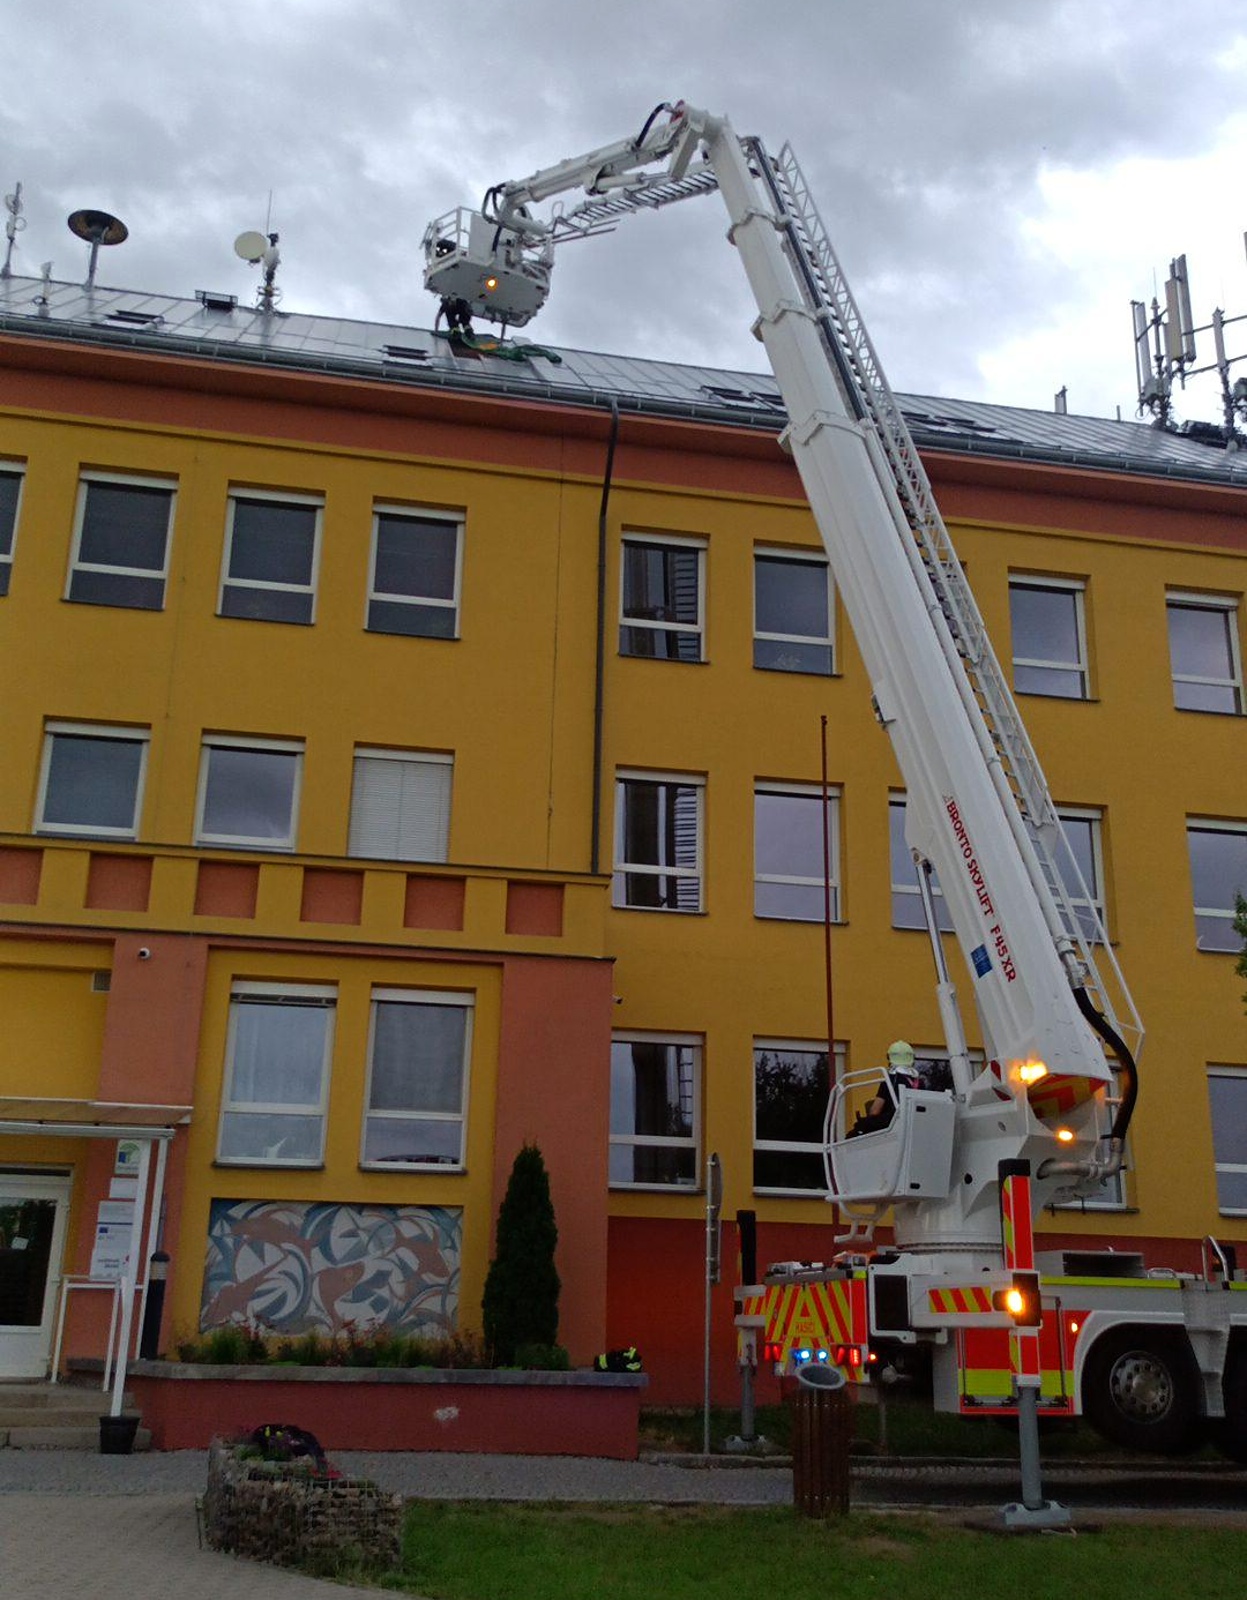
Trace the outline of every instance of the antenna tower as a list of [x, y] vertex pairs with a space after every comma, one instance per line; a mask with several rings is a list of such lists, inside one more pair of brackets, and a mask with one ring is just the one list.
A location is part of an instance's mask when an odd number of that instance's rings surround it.
[[5, 206], [9, 214], [5, 226], [5, 233], [7, 242], [4, 262], [0, 270], [0, 278], [6, 279], [12, 276], [11, 261], [17, 233], [26, 229], [26, 220], [21, 214], [23, 209], [21, 199], [22, 185], [20, 181], [16, 184], [14, 192], [4, 197]]
[[[1223, 413], [1220, 429], [1229, 450], [1239, 448], [1238, 422], [1247, 420], [1247, 377], [1230, 382], [1230, 367], [1247, 358], [1247, 354], [1230, 357], [1227, 353], [1224, 329], [1247, 320], [1247, 316], [1227, 317], [1220, 307], [1214, 309], [1208, 324], [1193, 324], [1186, 255], [1173, 258], [1164, 288], [1164, 305], [1154, 296], [1149, 306], [1140, 300], [1131, 302], [1139, 400], [1137, 414], [1151, 413], [1157, 428], [1175, 430], [1172, 399], [1174, 379], [1183, 390], [1189, 378], [1216, 371], [1219, 379]], [[1197, 366], [1196, 335], [1209, 332], [1213, 335], [1214, 361]], [[1187, 424], [1187, 428], [1217, 429], [1217, 424]]]

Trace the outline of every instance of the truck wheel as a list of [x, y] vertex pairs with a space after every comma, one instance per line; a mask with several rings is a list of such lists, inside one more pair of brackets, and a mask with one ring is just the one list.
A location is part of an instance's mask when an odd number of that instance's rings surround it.
[[1168, 1455], [1182, 1454], [1197, 1447], [1201, 1438], [1201, 1419], [1198, 1398], [1198, 1372], [1185, 1338], [1177, 1329], [1125, 1327], [1108, 1331], [1094, 1343], [1083, 1373], [1082, 1406], [1084, 1416], [1104, 1437], [1127, 1448]]

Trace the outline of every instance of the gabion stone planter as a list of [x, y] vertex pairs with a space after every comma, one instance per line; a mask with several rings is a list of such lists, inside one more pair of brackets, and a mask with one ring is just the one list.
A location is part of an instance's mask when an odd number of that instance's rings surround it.
[[332, 1571], [344, 1558], [378, 1569], [395, 1565], [399, 1555], [403, 1497], [385, 1492], [367, 1480], [319, 1475], [305, 1462], [276, 1463], [257, 1459], [218, 1439], [210, 1446], [207, 1488], [202, 1501], [203, 1533], [210, 1548], [282, 1566], [309, 1566], [318, 1571]]

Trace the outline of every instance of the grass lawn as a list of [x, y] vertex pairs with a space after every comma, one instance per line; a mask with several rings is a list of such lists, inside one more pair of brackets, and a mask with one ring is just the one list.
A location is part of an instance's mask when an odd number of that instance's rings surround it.
[[1241, 1531], [1110, 1526], [1098, 1532], [1015, 1536], [971, 1529], [927, 1516], [857, 1514], [821, 1523], [799, 1518], [789, 1509], [504, 1506], [475, 1503], [415, 1503], [408, 1510], [402, 1571], [383, 1580], [384, 1587], [443, 1600], [708, 1600], [758, 1600], [771, 1594], [790, 1600], [978, 1600], [1005, 1593], [1040, 1600], [1132, 1600], [1159, 1594], [1167, 1600], [1208, 1600], [1239, 1592], [1247, 1535]]

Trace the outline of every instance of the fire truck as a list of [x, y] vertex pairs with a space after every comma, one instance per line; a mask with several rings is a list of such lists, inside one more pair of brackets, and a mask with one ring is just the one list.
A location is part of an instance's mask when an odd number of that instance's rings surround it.
[[[657, 106], [635, 135], [489, 190], [479, 211], [461, 207], [431, 222], [425, 236], [425, 286], [439, 297], [452, 337], [471, 338], [472, 317], [523, 327], [546, 303], [557, 245], [612, 230], [630, 214], [718, 191], [759, 312], [755, 323], [788, 414], [780, 441], [797, 466], [907, 791], [905, 826], [926, 914], [948, 1070], [942, 1082], [896, 1082], [877, 1072], [844, 1074], [832, 1087], [825, 1130], [826, 1189], [843, 1227], [826, 1262], [781, 1262], [761, 1275], [748, 1258], [736, 1296], [741, 1365], [769, 1361], [780, 1374], [821, 1367], [861, 1386], [925, 1372], [938, 1409], [965, 1414], [1013, 1414], [1032, 1431], [1039, 1415], [1080, 1416], [1123, 1445], [1175, 1454], [1210, 1438], [1234, 1459], [1247, 1462], [1247, 1282], [1229, 1247], [1205, 1239], [1200, 1274], [1149, 1267], [1134, 1253], [1101, 1248], [1036, 1255], [1032, 1220], [1040, 1208], [1097, 1197], [1120, 1176], [1135, 1098], [1142, 1025], [1062, 830], [1052, 798], [912, 442], [793, 151], [738, 136], [726, 119], [680, 103]], [[963, 954], [983, 1048], [972, 1053], [939, 931], [937, 892]], [[856, 1132], [848, 1116], [875, 1096], [892, 1112]], [[890, 1243], [874, 1238], [890, 1218]]]

